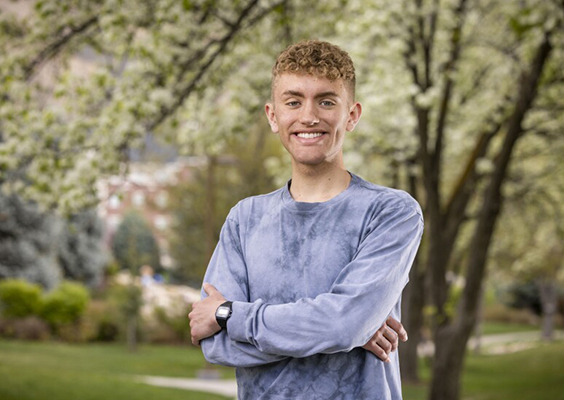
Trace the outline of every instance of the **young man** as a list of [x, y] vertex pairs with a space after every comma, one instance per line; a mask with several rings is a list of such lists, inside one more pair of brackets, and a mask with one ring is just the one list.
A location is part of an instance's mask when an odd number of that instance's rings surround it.
[[406, 333], [399, 323], [401, 295], [423, 231], [422, 215], [418, 204], [407, 193], [368, 183], [344, 168], [342, 147], [346, 132], [353, 130], [361, 115], [361, 105], [354, 100], [355, 73], [353, 63], [347, 53], [327, 42], [307, 41], [292, 45], [280, 54], [273, 69], [271, 102], [266, 105], [266, 113], [273, 132], [277, 134], [292, 158], [292, 178], [286, 186], [272, 193], [243, 200], [232, 209], [223, 227], [219, 242], [204, 279], [204, 300], [195, 304], [190, 315], [193, 341], [200, 344], [209, 362], [237, 367], [239, 399], [401, 399], [401, 390], [398, 357], [390, 348], [395, 336], [386, 321], [402, 336]]

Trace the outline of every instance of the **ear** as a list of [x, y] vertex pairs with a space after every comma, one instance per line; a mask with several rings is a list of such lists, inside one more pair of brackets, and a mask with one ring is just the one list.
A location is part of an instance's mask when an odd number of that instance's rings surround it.
[[269, 124], [273, 133], [278, 133], [279, 129], [274, 110], [274, 104], [272, 103], [268, 103], [265, 105], [265, 109], [266, 115], [268, 119]]
[[357, 102], [350, 108], [349, 113], [349, 117], [347, 123], [346, 129], [347, 131], [351, 131], [354, 129], [360, 118], [362, 113], [362, 107], [360, 103]]

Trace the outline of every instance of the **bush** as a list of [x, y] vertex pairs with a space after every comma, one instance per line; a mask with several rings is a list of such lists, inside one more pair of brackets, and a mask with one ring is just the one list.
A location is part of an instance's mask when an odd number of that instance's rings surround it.
[[16, 279], [8, 279], [0, 282], [0, 312], [6, 317], [25, 317], [33, 315], [37, 315], [37, 313], [41, 307], [41, 289], [38, 285], [26, 282], [27, 281]]
[[534, 313], [527, 309], [516, 309], [505, 306], [504, 304], [497, 303], [484, 308], [483, 315], [484, 321], [525, 325], [538, 326], [539, 322], [539, 318]]
[[64, 282], [56, 289], [45, 296], [40, 315], [55, 331], [61, 326], [77, 323], [85, 311], [90, 299], [87, 289], [81, 284], [69, 282]]
[[108, 301], [98, 300], [90, 303], [84, 315], [83, 320], [84, 324], [86, 324], [88, 331], [88, 335], [87, 340], [92, 341], [100, 341], [107, 342], [116, 341], [120, 334], [120, 321], [123, 319], [120, 315], [119, 310]]
[[12, 325], [13, 329], [13, 338], [21, 340], [45, 340], [49, 339], [50, 335], [49, 327], [44, 321], [39, 318], [35, 316], [29, 316], [24, 318], [20, 318], [13, 321]]
[[166, 310], [160, 307], [154, 308], [153, 320], [147, 323], [145, 327], [147, 341], [152, 343], [181, 344], [191, 344], [190, 328], [189, 321], [187, 316], [188, 312], [184, 315], [170, 316], [166, 313]]
[[503, 300], [504, 304], [512, 308], [519, 309], [529, 309], [537, 315], [539, 316], [542, 314], [542, 310], [540, 294], [537, 284], [532, 281], [527, 282], [517, 282], [512, 284], [507, 287]]
[[47, 340], [50, 336], [49, 326], [42, 320], [35, 316], [27, 316], [29, 317], [17, 318], [0, 318], [0, 336], [3, 337], [12, 338], [22, 340]]

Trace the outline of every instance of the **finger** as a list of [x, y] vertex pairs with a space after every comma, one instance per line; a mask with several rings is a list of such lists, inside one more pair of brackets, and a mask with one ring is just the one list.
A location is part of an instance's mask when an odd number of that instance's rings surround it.
[[390, 328], [386, 326], [386, 328], [383, 333], [384, 338], [391, 344], [392, 348], [391, 347], [391, 352], [393, 352], [397, 349], [399, 342], [398, 338], [398, 334]]
[[407, 332], [403, 326], [400, 322], [391, 317], [388, 317], [386, 324], [395, 331], [398, 335], [399, 339], [403, 341], [404, 342], [408, 340], [408, 337]]
[[218, 291], [213, 285], [208, 283], [204, 283], [203, 286], [204, 291], [210, 296]]
[[393, 351], [393, 345], [387, 338], [382, 335], [380, 335], [377, 339], [376, 337], [375, 343], [380, 347], [388, 354], [392, 351]]
[[380, 346], [376, 344], [372, 341], [370, 341], [367, 345], [366, 349], [373, 353], [373, 354], [381, 360], [385, 362], [390, 362], [390, 360], [387, 353]]

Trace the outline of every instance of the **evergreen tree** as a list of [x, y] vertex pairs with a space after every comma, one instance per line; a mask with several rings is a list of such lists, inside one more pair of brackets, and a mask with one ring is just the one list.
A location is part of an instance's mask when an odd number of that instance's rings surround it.
[[61, 274], [56, 255], [56, 244], [61, 225], [57, 218], [44, 214], [34, 205], [25, 202], [16, 195], [6, 196], [0, 193], [0, 279], [7, 278], [19, 278], [42, 285], [47, 288], [52, 288], [60, 282]]
[[70, 218], [61, 231], [61, 236], [58, 242], [58, 260], [65, 278], [69, 279], [78, 280], [90, 286], [93, 286], [99, 283], [102, 276], [103, 267], [108, 261], [108, 254], [104, 251], [102, 242], [103, 232], [103, 227], [101, 221], [97, 216], [94, 210], [90, 210], [75, 215]]
[[62, 278], [77, 280], [92, 286], [99, 281], [108, 258], [102, 247], [102, 224], [92, 209], [71, 217], [67, 220], [57, 215], [43, 212], [33, 203], [26, 202], [16, 195], [8, 196], [0, 194], [0, 278], [20, 278], [39, 284], [48, 289], [57, 286]]
[[149, 265], [158, 272], [161, 268], [159, 250], [158, 245], [152, 232], [148, 224], [140, 214], [134, 211], [130, 211], [124, 217], [115, 234], [112, 244], [113, 253], [121, 268], [129, 270], [134, 275], [138, 273], [139, 268], [143, 265]]

